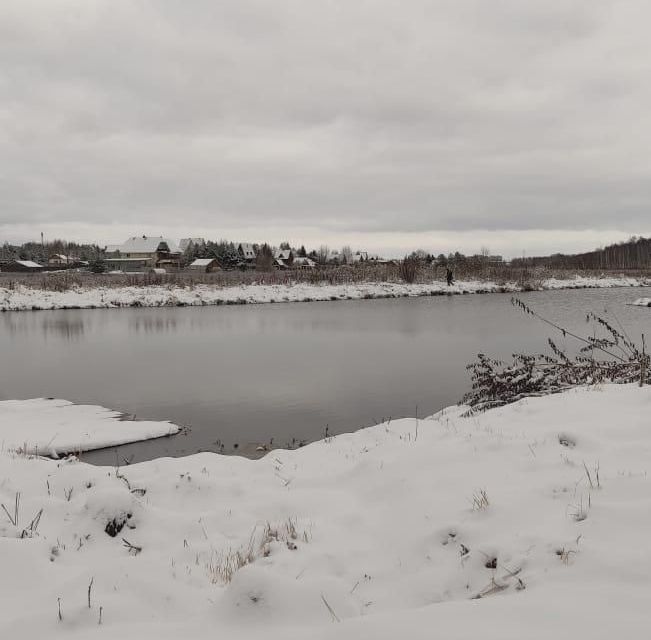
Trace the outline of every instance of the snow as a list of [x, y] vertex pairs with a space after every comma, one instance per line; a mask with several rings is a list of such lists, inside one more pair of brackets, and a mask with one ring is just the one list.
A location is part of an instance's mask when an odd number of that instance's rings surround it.
[[[178, 459], [161, 459], [119, 469], [95, 467], [73, 460], [57, 461], [0, 453], [0, 499], [10, 516], [0, 511], [0, 636], [26, 638], [212, 638], [321, 639], [396, 638], [515, 639], [647, 637], [649, 620], [650, 509], [651, 387], [609, 385], [527, 400], [466, 418], [461, 407], [451, 407], [427, 419], [404, 419], [328, 439], [294, 451], [274, 451], [257, 461], [206, 453]], [[243, 568], [229, 573], [238, 552]], [[15, 494], [20, 493], [18, 518], [14, 518]]]
[[651, 307], [651, 298], [640, 298], [631, 303], [631, 304], [635, 306]]
[[16, 260], [15, 263], [28, 268], [42, 268], [42, 265], [39, 264], [33, 261], [25, 260]]
[[195, 260], [191, 263], [190, 267], [204, 267], [208, 266], [213, 263], [215, 259], [213, 258], [200, 258]]
[[64, 400], [48, 399], [18, 400], [0, 401], [0, 440], [3, 450], [20, 451], [28, 454], [57, 455], [90, 450], [145, 440], [179, 433], [180, 427], [167, 422], [131, 421], [121, 421], [122, 414], [99, 406], [83, 405], [76, 405]]
[[[225, 287], [211, 285], [179, 286], [162, 286], [77, 288], [62, 292], [33, 289], [18, 285], [11, 289], [0, 287], [0, 311], [78, 308], [109, 308], [139, 306], [146, 307], [233, 304], [245, 304], [397, 297], [407, 297], [520, 291], [521, 287], [515, 283], [498, 284], [489, 282], [464, 281], [449, 287], [443, 282], [434, 282], [426, 284], [413, 284], [382, 282], [333, 285], [316, 285], [301, 283], [286, 285], [263, 285], [259, 284]], [[642, 278], [590, 278], [578, 277], [566, 280], [552, 279], [542, 282], [542, 289], [633, 287], [649, 286], [651, 282]]]
[[161, 244], [165, 244], [170, 253], [181, 253], [180, 249], [175, 242], [167, 238], [161, 236], [157, 237], [149, 237], [145, 236], [139, 237], [135, 236], [128, 239], [121, 245], [110, 245], [106, 247], [106, 251], [110, 253], [118, 251], [128, 254], [133, 253], [145, 254], [157, 252]]

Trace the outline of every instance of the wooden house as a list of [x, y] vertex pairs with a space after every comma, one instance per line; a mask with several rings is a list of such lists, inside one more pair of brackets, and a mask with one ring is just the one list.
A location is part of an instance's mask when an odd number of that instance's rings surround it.
[[137, 272], [148, 272], [154, 269], [163, 269], [167, 272], [180, 270], [181, 251], [172, 240], [161, 237], [151, 237], [143, 236], [131, 238], [121, 245], [108, 245], [105, 250], [105, 262], [109, 271]]
[[219, 264], [216, 258], [201, 258], [195, 260], [188, 266], [188, 270], [198, 272], [206, 273], [210, 273], [219, 270]]

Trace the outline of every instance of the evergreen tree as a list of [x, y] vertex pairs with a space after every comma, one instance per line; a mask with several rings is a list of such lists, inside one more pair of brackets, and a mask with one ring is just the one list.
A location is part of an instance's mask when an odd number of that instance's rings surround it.
[[90, 262], [89, 267], [90, 271], [94, 273], [103, 273], [107, 271], [107, 267], [105, 262], [102, 258], [98, 257]]

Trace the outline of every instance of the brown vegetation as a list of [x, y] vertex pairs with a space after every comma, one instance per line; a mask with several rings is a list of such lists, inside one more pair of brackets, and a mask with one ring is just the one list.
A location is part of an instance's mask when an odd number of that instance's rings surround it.
[[[211, 273], [184, 272], [164, 274], [99, 274], [77, 271], [64, 271], [35, 274], [0, 273], [0, 288], [13, 289], [18, 285], [50, 291], [65, 291], [79, 287], [95, 288], [102, 287], [115, 288], [129, 286], [192, 286], [202, 284], [224, 287], [257, 284], [276, 284], [287, 285], [296, 283], [319, 284], [350, 284], [370, 282], [404, 282], [403, 263], [363, 263], [355, 266], [321, 267], [309, 270], [296, 269], [279, 271], [222, 271]], [[578, 275], [600, 277], [604, 271], [550, 269], [543, 267], [474, 264], [471, 260], [461, 264], [451, 265], [456, 280], [477, 280], [494, 282], [498, 284], [517, 283], [525, 290], [535, 290], [540, 288], [543, 281], [548, 278], [566, 279]], [[420, 261], [414, 273], [412, 283], [445, 282], [446, 266]], [[641, 277], [651, 277], [651, 269], [620, 271], [616, 275], [629, 275]]]
[[462, 402], [470, 406], [470, 412], [482, 411], [514, 402], [526, 397], [548, 395], [583, 385], [592, 385], [602, 383], [636, 383], [642, 386], [651, 382], [648, 375], [651, 363], [643, 333], [638, 344], [632, 339], [616, 318], [611, 322], [593, 313], [588, 313], [587, 319], [592, 325], [593, 334], [579, 335], [545, 318], [519, 299], [513, 298], [512, 303], [524, 313], [541, 321], [566, 338], [573, 340], [576, 345], [575, 351], [569, 352], [561, 349], [552, 339], [548, 337], [549, 353], [535, 354], [515, 353], [511, 363], [506, 363], [479, 353], [476, 361], [468, 365], [472, 382], [472, 389], [464, 395]]

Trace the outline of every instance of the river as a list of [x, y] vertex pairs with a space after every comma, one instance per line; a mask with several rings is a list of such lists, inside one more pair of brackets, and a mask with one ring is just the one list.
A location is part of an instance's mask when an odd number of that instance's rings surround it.
[[[509, 295], [493, 294], [422, 298], [184, 308], [11, 312], [0, 315], [0, 398], [58, 397], [81, 403], [104, 405], [140, 419], [165, 419], [191, 428], [183, 435], [85, 454], [86, 461], [111, 464], [205, 451], [254, 455], [258, 445], [291, 446], [323, 437], [370, 425], [389, 417], [426, 416], [459, 400], [470, 385], [466, 365], [480, 352], [504, 358], [517, 351], [543, 351], [551, 329], [512, 307]], [[551, 320], [586, 333], [585, 313], [591, 310], [622, 323], [634, 338], [651, 331], [650, 310], [625, 305], [649, 290], [620, 288], [522, 293], [519, 297]]]

